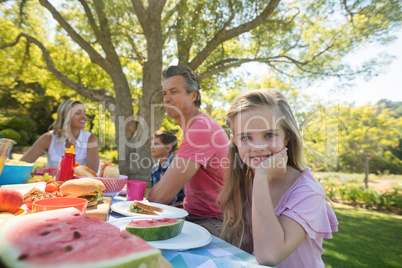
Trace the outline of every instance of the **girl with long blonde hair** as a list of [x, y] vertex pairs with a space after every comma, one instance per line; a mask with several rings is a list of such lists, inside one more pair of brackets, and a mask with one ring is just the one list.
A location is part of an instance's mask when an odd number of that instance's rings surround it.
[[325, 267], [321, 257], [323, 251], [322, 238], [332, 238], [332, 232], [337, 231], [338, 222], [332, 209], [326, 201], [322, 187], [315, 179], [303, 160], [302, 139], [298, 129], [296, 121], [286, 99], [280, 92], [270, 89], [264, 89], [247, 92], [237, 97], [232, 104], [227, 115], [228, 124], [231, 130], [231, 146], [229, 150], [229, 168], [225, 184], [221, 193], [222, 201], [222, 210], [224, 214], [222, 237], [230, 242], [254, 254], [260, 264], [282, 267]]

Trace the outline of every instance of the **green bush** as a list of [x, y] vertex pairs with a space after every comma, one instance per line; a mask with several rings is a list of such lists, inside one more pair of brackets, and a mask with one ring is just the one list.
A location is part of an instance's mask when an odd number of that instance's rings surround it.
[[36, 125], [35, 121], [29, 118], [18, 116], [12, 116], [0, 121], [0, 130], [12, 129], [20, 133], [20, 140], [18, 143], [22, 145], [27, 145], [32, 143], [35, 141], [35, 137]]
[[337, 183], [326, 180], [321, 179], [319, 180], [323, 187], [325, 193], [327, 197], [331, 200], [335, 202], [339, 199], [343, 201], [351, 201], [353, 205], [359, 205], [365, 208], [370, 208], [378, 210], [382, 210], [391, 211], [395, 208], [402, 209], [402, 187], [394, 187], [393, 192], [387, 192], [383, 193], [371, 190], [372, 189], [366, 189], [362, 186], [357, 186], [353, 183], [350, 183], [350, 181]]
[[21, 141], [21, 137], [20, 132], [19, 134], [16, 130], [9, 128], [8, 128], [0, 131], [0, 136], [3, 136], [4, 138], [11, 139], [18, 143]]
[[20, 146], [29, 145], [29, 142], [30, 138], [28, 132], [24, 130], [20, 130], [19, 132], [21, 136], [21, 140], [19, 144]]
[[0, 128], [10, 128], [18, 131], [23, 130], [27, 131], [29, 133], [35, 132], [37, 127], [36, 126], [36, 122], [29, 118], [18, 116], [12, 116], [5, 121], [1, 123]]

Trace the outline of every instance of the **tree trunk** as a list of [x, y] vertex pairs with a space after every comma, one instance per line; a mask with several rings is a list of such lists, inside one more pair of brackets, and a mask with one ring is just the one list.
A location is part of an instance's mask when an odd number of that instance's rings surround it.
[[368, 184], [369, 168], [369, 160], [367, 156], [365, 158], [365, 175], [364, 182], [366, 191], [368, 188]]
[[[149, 181], [151, 168], [155, 161], [150, 154], [150, 143], [153, 133], [160, 128], [165, 112], [162, 101], [163, 99], [161, 87], [161, 77], [163, 61], [162, 60], [162, 49], [163, 45], [160, 27], [156, 27], [157, 23], [155, 24], [151, 32], [147, 37], [148, 48], [147, 52], [148, 56], [148, 60], [144, 62], [143, 69], [143, 86], [142, 95], [138, 103], [138, 109], [136, 117], [137, 123], [137, 130], [134, 137], [128, 141], [126, 145], [119, 146], [119, 166], [122, 173], [126, 175], [132, 180], [136, 180]], [[120, 156], [125, 156], [122, 160]]]

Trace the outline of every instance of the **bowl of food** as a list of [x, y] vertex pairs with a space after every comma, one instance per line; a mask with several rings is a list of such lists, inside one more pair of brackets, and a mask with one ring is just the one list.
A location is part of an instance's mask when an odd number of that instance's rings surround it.
[[124, 175], [120, 175], [119, 178], [112, 178], [98, 177], [94, 178], [97, 179], [103, 182], [105, 186], [104, 195], [115, 196], [122, 190], [127, 182], [128, 177]]
[[34, 164], [23, 162], [24, 161], [7, 160], [0, 175], [0, 187], [1, 185], [12, 184], [21, 184], [25, 182], [28, 178], [33, 170]]
[[32, 212], [38, 212], [66, 208], [73, 207], [81, 211], [81, 212], [85, 212], [88, 203], [86, 199], [80, 198], [79, 198], [57, 197], [59, 198], [49, 198], [39, 199], [34, 201], [32, 207]]

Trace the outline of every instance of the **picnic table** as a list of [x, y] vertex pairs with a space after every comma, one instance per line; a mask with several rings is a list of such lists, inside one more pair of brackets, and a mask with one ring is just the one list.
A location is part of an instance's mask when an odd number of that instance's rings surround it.
[[[204, 268], [225, 267], [232, 268], [255, 267], [262, 267], [256, 260], [254, 256], [228, 243], [217, 237], [212, 235], [212, 239], [210, 243], [201, 247], [184, 250], [162, 250], [162, 256], [171, 263], [173, 267], [187, 268], [186, 267], [192, 268], [195, 267]], [[124, 216], [111, 211], [109, 215], [108, 221], [112, 221], [118, 219], [123, 218]], [[122, 196], [117, 196], [113, 199], [112, 204], [119, 202], [126, 201], [126, 198]]]

